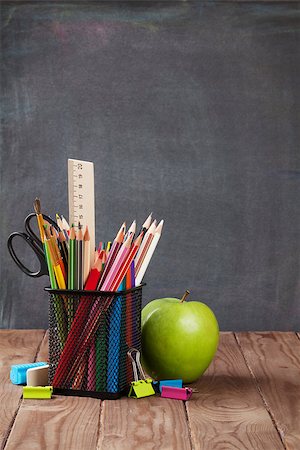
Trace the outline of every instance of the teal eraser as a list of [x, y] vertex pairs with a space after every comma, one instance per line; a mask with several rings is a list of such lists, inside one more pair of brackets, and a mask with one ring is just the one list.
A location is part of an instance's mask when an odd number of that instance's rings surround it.
[[48, 364], [45, 362], [35, 362], [37, 363], [20, 364], [11, 366], [10, 377], [10, 379], [13, 384], [19, 385], [26, 384], [26, 373], [28, 369], [37, 367], [42, 366]]

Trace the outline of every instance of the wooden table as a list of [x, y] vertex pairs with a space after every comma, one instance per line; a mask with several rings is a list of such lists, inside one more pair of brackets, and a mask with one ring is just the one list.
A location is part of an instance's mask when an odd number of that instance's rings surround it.
[[194, 385], [198, 390], [187, 403], [153, 396], [139, 400], [124, 398], [113, 401], [102, 401], [90, 398], [55, 396], [50, 400], [22, 400], [22, 388], [9, 383], [10, 364], [15, 364], [48, 359], [48, 334], [42, 330], [0, 330], [0, 386], [1, 404], [0, 428], [2, 447], [8, 450], [55, 449], [71, 450], [106, 449], [179, 449], [214, 449], [249, 449], [253, 450], [300, 449], [300, 335], [292, 332], [222, 333], [216, 357], [204, 376]]

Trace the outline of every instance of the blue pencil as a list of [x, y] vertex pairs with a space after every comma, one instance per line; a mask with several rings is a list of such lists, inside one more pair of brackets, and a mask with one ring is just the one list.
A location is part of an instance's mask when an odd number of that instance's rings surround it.
[[[108, 346], [107, 369], [107, 384], [106, 388], [107, 392], [115, 393], [119, 391], [119, 377], [120, 355], [120, 344], [122, 309], [122, 296], [116, 297], [116, 299], [112, 307], [109, 326]], [[118, 290], [121, 291], [125, 289], [124, 280], [123, 280]]]

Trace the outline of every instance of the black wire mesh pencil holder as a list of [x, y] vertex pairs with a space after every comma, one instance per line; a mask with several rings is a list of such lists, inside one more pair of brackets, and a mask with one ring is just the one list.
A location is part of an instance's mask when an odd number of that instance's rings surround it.
[[116, 399], [128, 391], [130, 383], [133, 379], [132, 367], [126, 353], [132, 347], [141, 350], [141, 327], [142, 285], [128, 290], [116, 292], [57, 290], [45, 288], [50, 297], [49, 308], [49, 385], [53, 385], [54, 393], [66, 395], [87, 396], [105, 399]]

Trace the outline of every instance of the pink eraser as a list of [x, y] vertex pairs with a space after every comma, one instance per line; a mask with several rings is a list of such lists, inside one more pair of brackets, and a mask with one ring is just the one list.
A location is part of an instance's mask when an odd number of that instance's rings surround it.
[[162, 386], [161, 397], [182, 400], [187, 400], [191, 398], [192, 392], [193, 392], [191, 388], [178, 388], [170, 386]]

